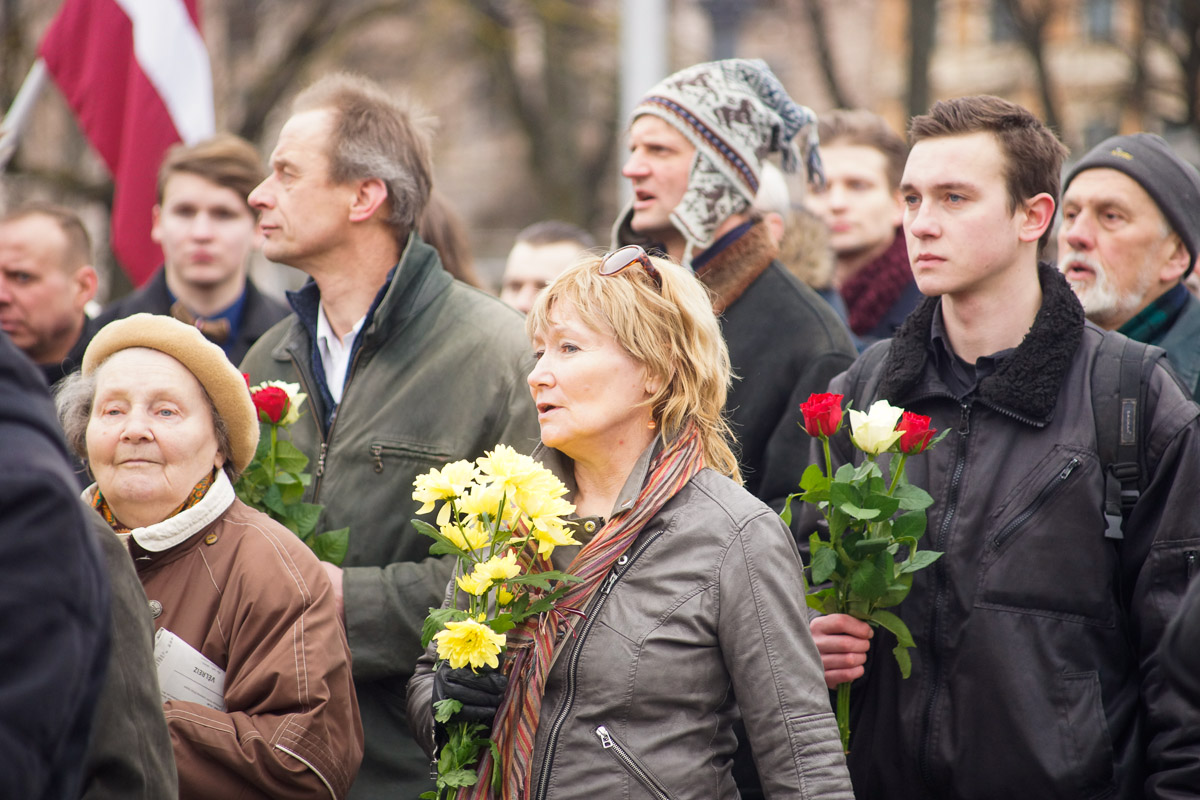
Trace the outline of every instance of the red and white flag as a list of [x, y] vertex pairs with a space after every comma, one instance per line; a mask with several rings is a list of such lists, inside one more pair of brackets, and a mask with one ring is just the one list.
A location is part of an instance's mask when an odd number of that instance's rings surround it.
[[135, 285], [141, 285], [162, 262], [161, 250], [150, 238], [152, 208], [156, 199], [156, 175], [165, 151], [177, 141], [192, 143], [211, 136], [214, 131], [212, 80], [208, 54], [199, 30], [199, 0], [66, 0], [40, 44], [40, 54], [78, 119], [82, 130], [109, 167], [115, 184], [111, 242], [116, 256]]

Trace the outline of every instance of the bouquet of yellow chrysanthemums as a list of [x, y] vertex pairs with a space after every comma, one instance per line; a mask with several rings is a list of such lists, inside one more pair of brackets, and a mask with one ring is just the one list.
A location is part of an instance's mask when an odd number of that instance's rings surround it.
[[[416, 529], [434, 540], [430, 553], [457, 557], [453, 596], [447, 608], [431, 609], [424, 625], [422, 646], [435, 642], [438, 656], [453, 668], [499, 668], [507, 632], [529, 617], [550, 610], [577, 578], [551, 568], [550, 557], [556, 546], [577, 545], [564, 519], [575, 507], [563, 497], [568, 491], [561, 481], [535, 460], [502, 445], [473, 462], [460, 460], [415, 478], [413, 499], [423, 504], [417, 513], [426, 514], [440, 503], [435, 526], [413, 519]], [[449, 722], [463, 704], [449, 698], [435, 704], [435, 720], [446, 725], [447, 741], [439, 751], [437, 790], [421, 795], [436, 800], [459, 787], [474, 785], [478, 776], [473, 768], [490, 740], [479, 735], [488, 728], [480, 723]]]

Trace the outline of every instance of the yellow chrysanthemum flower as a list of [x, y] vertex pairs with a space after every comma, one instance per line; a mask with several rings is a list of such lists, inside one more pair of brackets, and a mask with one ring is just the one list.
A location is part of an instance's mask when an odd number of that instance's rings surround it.
[[560, 520], [543, 520], [538, 526], [531, 528], [531, 536], [537, 542], [538, 554], [544, 556], [549, 557], [557, 546], [580, 545], [578, 541], [573, 538], [570, 532]]
[[493, 519], [500, 508], [503, 492], [502, 488], [494, 484], [474, 484], [469, 491], [458, 500], [457, 508], [465, 519], [473, 521], [480, 519], [484, 514]]
[[434, 469], [425, 474], [417, 476], [414, 482], [413, 500], [423, 503], [417, 513], [424, 514], [432, 510], [437, 501], [453, 499], [463, 494], [469, 485], [479, 477], [478, 469], [469, 461], [461, 460], [446, 465], [442, 470]]
[[463, 527], [451, 524], [443, 524], [440, 528], [440, 533], [458, 548], [467, 551], [474, 551], [483, 549], [489, 546], [491, 542], [490, 532], [476, 524], [467, 524]]
[[456, 580], [458, 587], [468, 594], [478, 597], [482, 596], [492, 587], [492, 581], [489, 577], [481, 576], [475, 572], [470, 573], [472, 574], [459, 576]]
[[510, 498], [527, 483], [537, 479], [537, 474], [545, 470], [538, 462], [506, 445], [498, 445], [496, 448], [477, 460], [480, 471], [491, 479], [493, 483]]
[[446, 628], [435, 635], [438, 657], [449, 662], [451, 667], [455, 669], [470, 665], [473, 670], [486, 665], [494, 669], [499, 666], [498, 655], [506, 645], [506, 635], [496, 633], [489, 627], [474, 619], [462, 620], [464, 621], [446, 623]]
[[497, 593], [497, 604], [501, 607], [506, 607], [513, 601], [514, 597], [513, 593], [506, 589], [504, 586], [499, 586]]
[[511, 549], [505, 556], [494, 556], [485, 562], [480, 563], [475, 566], [473, 573], [477, 578], [499, 582], [515, 577], [520, 574], [521, 568], [517, 561], [517, 553]]

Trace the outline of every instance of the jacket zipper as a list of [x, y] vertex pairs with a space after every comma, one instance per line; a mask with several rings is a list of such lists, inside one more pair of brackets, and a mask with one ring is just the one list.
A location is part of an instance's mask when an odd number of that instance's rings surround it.
[[[929, 662], [930, 688], [923, 715], [923, 725], [918, 756], [920, 773], [927, 787], [935, 785], [930, 764], [929, 741], [933, 713], [939, 691], [941, 665], [939, 650], [936, 644], [948, 580], [945, 559], [938, 559], [934, 564], [934, 600], [929, 627], [930, 655]], [[944, 552], [946, 540], [957, 509], [961, 479], [965, 469], [970, 423], [971, 405], [960, 401], [960, 422], [958, 427], [959, 439], [946, 510], [939, 530], [935, 548]]]
[[[549, 728], [546, 751], [534, 794], [535, 800], [544, 800], [553, 763], [557, 740], [573, 706], [579, 661], [584, 643], [598, 616], [617, 581], [632, 567], [634, 563], [665, 531], [665, 529], [655, 533], [629, 557], [620, 571], [614, 570], [589, 605], [583, 627], [579, 632], [567, 666], [565, 698], [561, 708]], [[622, 565], [619, 558], [618, 566]]]
[[1189, 583], [1195, 575], [1197, 570], [1197, 552], [1193, 550], [1189, 550], [1184, 552], [1186, 578]]
[[1052, 496], [1058, 491], [1081, 462], [1078, 458], [1073, 457], [1049, 484], [1042, 488], [1031, 504], [999, 531], [993, 539], [992, 544], [993, 549], [999, 549], [1007, 539], [1036, 513], [1045, 503]]
[[[319, 421], [315, 421], [321, 442], [314, 472], [310, 502], [319, 503], [319, 492], [325, 470], [327, 452], [338, 420], [340, 405], [334, 410], [328, 433], [323, 430], [323, 426]], [[343, 402], [356, 368], [363, 348], [360, 346], [348, 370], [343, 390]], [[303, 386], [310, 398], [314, 396], [305, 379], [304, 373], [295, 357], [289, 352], [290, 357]]]
[[602, 747], [610, 752], [622, 766], [658, 800], [671, 800], [669, 795], [661, 784], [624, 746], [614, 739], [604, 725], [600, 725], [595, 730], [596, 735], [600, 740]]

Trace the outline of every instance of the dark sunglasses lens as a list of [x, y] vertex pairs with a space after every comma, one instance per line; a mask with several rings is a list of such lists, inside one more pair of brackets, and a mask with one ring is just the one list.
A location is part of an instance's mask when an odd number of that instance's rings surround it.
[[602, 275], [609, 276], [615, 274], [628, 266], [632, 263], [638, 260], [641, 250], [636, 246], [628, 246], [615, 251], [605, 258], [601, 265], [600, 272]]

